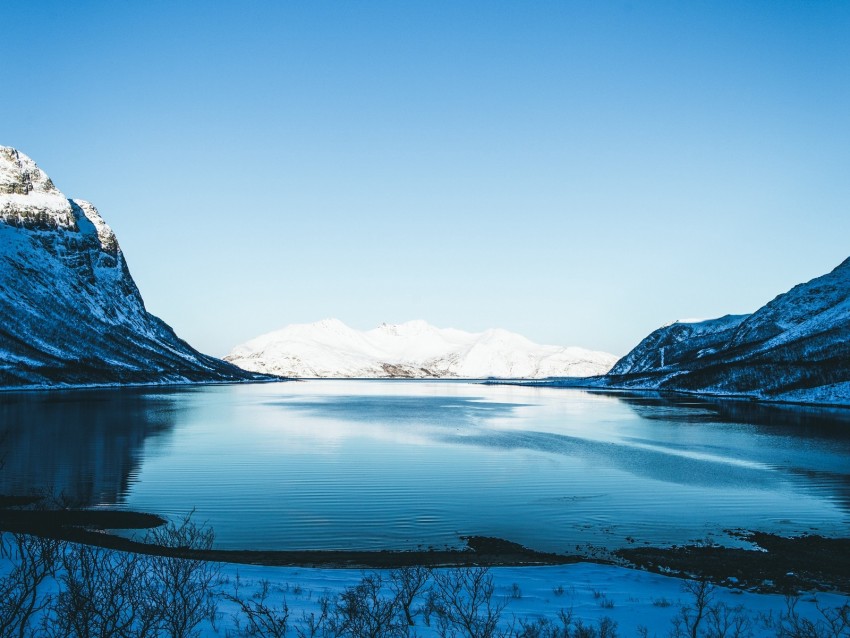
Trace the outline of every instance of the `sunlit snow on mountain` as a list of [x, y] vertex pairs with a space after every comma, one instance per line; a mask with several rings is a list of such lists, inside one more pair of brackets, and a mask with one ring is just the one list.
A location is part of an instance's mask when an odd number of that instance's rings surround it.
[[536, 344], [522, 336], [505, 330], [493, 329], [480, 333], [471, 333], [454, 329], [439, 329], [421, 320], [392, 325], [386, 323], [370, 331], [357, 331], [334, 319], [327, 319], [311, 324], [294, 324], [256, 338], [234, 348], [224, 359], [247, 370], [299, 377], [385, 378], [390, 377], [421, 378], [542, 378], [554, 376], [591, 376], [607, 372], [618, 359], [614, 355], [580, 348]]

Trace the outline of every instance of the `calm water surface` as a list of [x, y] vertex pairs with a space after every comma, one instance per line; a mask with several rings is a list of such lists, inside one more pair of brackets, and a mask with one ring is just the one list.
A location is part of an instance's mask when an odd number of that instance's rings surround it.
[[789, 534], [811, 532], [850, 536], [850, 417], [847, 413], [754, 407], [746, 404], [592, 394], [575, 390], [480, 385], [454, 382], [312, 381], [274, 384], [0, 395], [0, 493], [17, 494], [48, 490], [85, 506], [115, 506], [176, 516], [195, 509], [197, 519], [213, 525], [220, 548], [315, 549], [382, 549], [461, 546], [461, 535], [488, 535], [508, 539], [540, 550], [567, 552], [587, 543], [610, 547], [639, 543], [676, 543], [711, 538], [729, 544], [726, 529], [758, 529]]

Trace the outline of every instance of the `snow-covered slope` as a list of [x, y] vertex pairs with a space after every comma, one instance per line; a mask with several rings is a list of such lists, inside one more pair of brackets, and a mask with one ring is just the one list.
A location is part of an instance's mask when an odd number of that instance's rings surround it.
[[674, 368], [680, 364], [691, 362], [710, 355], [726, 344], [734, 332], [749, 315], [727, 315], [721, 318], [702, 321], [677, 321], [656, 330], [647, 337], [635, 348], [617, 362], [609, 373], [613, 375], [633, 374]]
[[140, 294], [130, 274], [115, 235], [88, 201], [67, 199], [29, 157], [10, 147], [0, 146], [0, 386], [49, 386], [60, 385], [238, 380], [256, 376], [212, 357], [200, 354], [176, 336], [169, 326], [146, 311]]
[[761, 398], [807, 402], [850, 404], [850, 258], [829, 273], [794, 287], [750, 315], [730, 316], [697, 323], [675, 323], [656, 330], [616, 364], [604, 382], [609, 385], [745, 395]]
[[480, 334], [451, 329], [438, 329], [421, 320], [395, 325], [384, 325], [369, 331], [356, 331], [334, 318], [311, 324], [296, 324], [258, 337], [233, 349], [224, 359], [251, 371], [301, 377], [348, 377], [479, 378], [492, 377], [515, 378], [539, 378], [555, 376], [588, 376], [606, 373], [617, 359], [614, 355], [579, 348], [538, 345], [517, 334], [502, 330], [489, 330]]

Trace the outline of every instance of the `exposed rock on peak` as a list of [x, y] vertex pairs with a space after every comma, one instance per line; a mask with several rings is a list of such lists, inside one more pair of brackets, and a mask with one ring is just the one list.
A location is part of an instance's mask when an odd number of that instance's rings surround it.
[[82, 234], [88, 236], [92, 236], [88, 226], [92, 227], [100, 250], [106, 253], [117, 257], [120, 250], [115, 234], [102, 218], [97, 210], [91, 203], [84, 200], [76, 199], [70, 201], [71, 205], [74, 210], [76, 222]]
[[35, 195], [61, 195], [50, 179], [35, 163], [31, 158], [11, 147], [0, 146], [0, 194]]

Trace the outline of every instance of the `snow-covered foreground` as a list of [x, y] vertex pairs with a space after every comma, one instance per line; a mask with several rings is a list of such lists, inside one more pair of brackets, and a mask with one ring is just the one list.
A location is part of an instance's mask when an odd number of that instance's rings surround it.
[[[502, 613], [501, 627], [508, 628], [515, 623], [515, 631], [520, 631], [520, 620], [531, 621], [542, 617], [556, 622], [560, 611], [572, 612], [573, 618], [587, 625], [596, 626], [606, 616], [617, 623], [617, 634], [622, 637], [642, 635], [642, 627], [646, 627], [649, 636], [669, 636], [682, 606], [693, 605], [693, 595], [685, 590], [686, 580], [618, 567], [587, 563], [560, 566], [491, 568], [489, 572], [496, 586], [494, 597], [508, 603]], [[377, 573], [388, 579], [388, 571], [333, 569], [288, 568], [225, 564], [221, 574], [233, 584], [238, 574], [245, 592], [258, 589], [264, 579], [271, 583], [271, 604], [280, 604], [284, 597], [290, 612], [290, 621], [298, 622], [303, 612], [319, 614], [319, 599], [324, 595], [332, 599], [346, 588], [355, 586], [365, 574]], [[753, 636], [776, 636], [776, 628], [766, 628], [760, 618], [770, 615], [776, 620], [786, 609], [786, 597], [776, 594], [760, 594], [717, 586], [713, 591], [713, 603], [723, 603], [729, 609], [740, 607], [751, 620], [751, 628]], [[801, 618], [817, 621], [823, 618], [818, 608], [837, 608], [850, 603], [845, 595], [827, 593], [800, 595], [796, 608]], [[236, 611], [235, 604], [224, 601], [218, 610], [223, 614], [217, 634], [209, 625], [205, 630], [207, 636], [220, 635], [232, 621], [228, 616]], [[438, 636], [434, 621], [429, 628], [420, 616], [416, 621], [416, 635]]]
[[489, 377], [512, 378], [580, 377], [604, 374], [616, 363], [617, 357], [611, 354], [579, 348], [537, 344], [518, 334], [495, 328], [481, 333], [471, 333], [454, 329], [440, 329], [420, 320], [394, 325], [384, 324], [370, 331], [357, 331], [333, 318], [310, 324], [295, 324], [255, 338], [234, 348], [224, 359], [249, 371], [306, 378], [378, 378], [397, 377], [420, 378], [482, 378]]
[[[787, 598], [774, 594], [760, 594], [607, 565], [581, 563], [562, 566], [395, 570], [321, 569], [209, 563], [120, 552], [19, 536], [1, 535], [0, 546], [0, 628], [2, 635], [51, 636], [79, 635], [156, 637], [165, 635], [186, 637], [253, 636], [312, 638], [452, 637], [487, 638], [601, 638], [667, 636], [674, 638], [741, 638], [760, 636], [823, 638], [850, 637], [850, 598], [832, 593], [800, 593], [791, 607]], [[155, 539], [209, 547], [209, 532], [185, 523], [178, 531], [153, 532]]]

